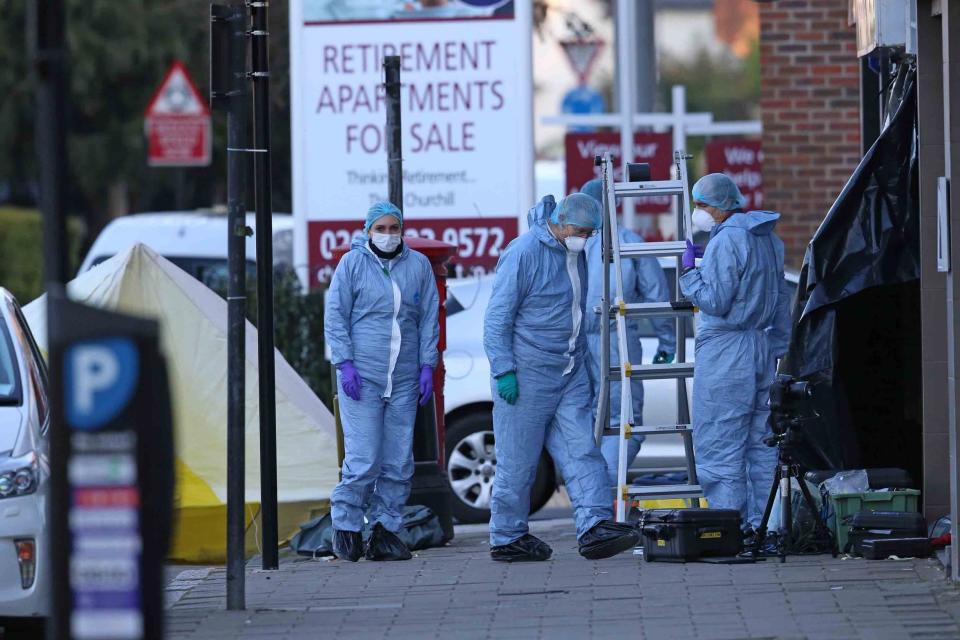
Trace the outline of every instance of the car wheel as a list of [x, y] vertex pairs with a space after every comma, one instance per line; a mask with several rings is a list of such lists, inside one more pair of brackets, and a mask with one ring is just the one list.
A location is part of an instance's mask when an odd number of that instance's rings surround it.
[[[491, 414], [487, 412], [475, 412], [456, 419], [449, 424], [446, 431], [446, 463], [448, 479], [453, 497], [451, 501], [453, 514], [459, 523], [483, 523], [489, 521], [492, 489], [497, 463]], [[535, 480], [531, 492], [531, 514], [544, 506], [556, 490], [552, 459], [545, 451], [541, 453]]]

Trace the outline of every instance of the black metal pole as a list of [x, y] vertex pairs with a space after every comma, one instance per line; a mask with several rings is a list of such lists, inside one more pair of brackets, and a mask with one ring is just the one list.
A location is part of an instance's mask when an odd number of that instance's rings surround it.
[[227, 560], [226, 593], [228, 611], [245, 609], [245, 312], [246, 302], [245, 261], [246, 215], [245, 196], [248, 96], [246, 89], [246, 12], [242, 5], [211, 5], [211, 102], [217, 107], [227, 109], [228, 288], [227, 293], [228, 317], [228, 353], [227, 364], [228, 386], [227, 445]]
[[[453, 539], [452, 515], [450, 505], [449, 486], [444, 472], [439, 464], [440, 450], [435, 403], [432, 399], [424, 406], [418, 407], [414, 427], [413, 450], [415, 467], [408, 504], [417, 504], [429, 506], [439, 518], [446, 538]], [[399, 56], [385, 56], [383, 61], [386, 102], [386, 137], [388, 161], [388, 199], [403, 212], [402, 128], [401, 123], [401, 60]]]
[[253, 104], [254, 116], [254, 169], [256, 216], [256, 241], [258, 296], [258, 336], [261, 498], [261, 517], [263, 537], [262, 568], [266, 570], [278, 569], [278, 552], [277, 480], [274, 345], [272, 222], [270, 142], [268, 34], [268, 1], [249, 1], [251, 20]]
[[[63, 206], [65, 199], [66, 173], [66, 93], [67, 57], [63, 0], [48, 0], [44, 2], [28, 3], [29, 18], [35, 37], [35, 71], [37, 83], [37, 117], [35, 123], [35, 140], [39, 173], [39, 203], [43, 218], [44, 283], [47, 294], [47, 318], [49, 355], [51, 363], [60, 362], [59, 341], [56, 335], [55, 302], [65, 296], [64, 286], [67, 279], [67, 257]], [[60, 403], [50, 402], [50, 468], [65, 470], [68, 445]], [[47, 629], [47, 637], [51, 640], [70, 637], [70, 597], [68, 589], [52, 588], [52, 613]], [[64, 507], [69, 501], [67, 482], [51, 482], [47, 508], [48, 531], [65, 532], [68, 526], [68, 510]], [[46, 547], [51, 554], [54, 580], [66, 580], [69, 549], [64, 545], [47, 542]], [[50, 381], [52, 398], [60, 397], [63, 369], [53, 364]]]
[[37, 112], [35, 131], [39, 170], [39, 202], [43, 217], [44, 279], [48, 293], [61, 292], [67, 279], [66, 244], [63, 205], [65, 200], [66, 166], [66, 54], [63, 0], [51, 0], [44, 2], [28, 4], [35, 9], [36, 38]]
[[385, 75], [385, 89], [387, 109], [386, 118], [386, 136], [388, 156], [388, 178], [389, 200], [403, 212], [402, 140], [401, 117], [401, 93], [400, 70], [401, 60], [400, 56], [386, 56], [383, 63]]

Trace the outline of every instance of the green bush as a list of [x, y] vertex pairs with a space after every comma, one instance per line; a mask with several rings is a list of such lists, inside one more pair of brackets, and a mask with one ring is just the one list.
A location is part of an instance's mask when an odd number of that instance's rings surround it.
[[[0, 286], [12, 292], [22, 304], [28, 303], [40, 295], [43, 290], [42, 220], [39, 212], [32, 209], [0, 207]], [[68, 219], [68, 254], [67, 259], [68, 273], [72, 276], [78, 263], [79, 246], [83, 233], [83, 225], [78, 219]]]

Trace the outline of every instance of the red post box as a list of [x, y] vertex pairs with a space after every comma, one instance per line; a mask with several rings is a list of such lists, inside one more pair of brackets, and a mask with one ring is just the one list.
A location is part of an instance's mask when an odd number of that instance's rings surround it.
[[[423, 504], [429, 507], [439, 516], [448, 540], [453, 538], [452, 517], [449, 502], [449, 493], [445, 467], [445, 427], [443, 394], [445, 375], [443, 356], [446, 346], [446, 263], [457, 250], [455, 246], [439, 241], [415, 237], [405, 237], [404, 242], [408, 247], [422, 253], [430, 260], [435, 278], [439, 297], [439, 319], [438, 364], [434, 371], [434, 396], [433, 403], [419, 409], [415, 425], [414, 442], [414, 456], [416, 469], [409, 504]], [[351, 249], [345, 244], [332, 250], [337, 261]], [[429, 415], [432, 406], [433, 416]]]

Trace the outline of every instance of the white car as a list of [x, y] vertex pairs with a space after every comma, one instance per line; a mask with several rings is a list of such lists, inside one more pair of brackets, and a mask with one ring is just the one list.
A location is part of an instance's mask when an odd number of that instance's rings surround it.
[[[78, 273], [82, 273], [139, 242], [145, 244], [205, 284], [221, 283], [225, 286], [227, 275], [227, 251], [228, 233], [226, 212], [218, 209], [181, 212], [140, 213], [119, 217], [110, 222], [97, 237], [80, 266]], [[290, 214], [273, 214], [273, 234], [274, 266], [293, 264], [293, 220]], [[250, 235], [246, 240], [246, 261], [249, 277], [255, 277], [256, 259], [255, 239]], [[247, 213], [246, 225], [255, 230], [255, 214]]]
[[[488, 361], [482, 345], [483, 318], [491, 295], [494, 275], [447, 281], [446, 350], [443, 355], [446, 371], [444, 394], [445, 412], [445, 457], [448, 477], [453, 495], [452, 506], [454, 515], [461, 522], [488, 522], [490, 499], [496, 464], [492, 423], [492, 394]], [[687, 471], [682, 438], [678, 435], [657, 435], [647, 437], [631, 469], [631, 475]], [[664, 425], [677, 421], [677, 382], [673, 380], [644, 381], [644, 425]], [[561, 480], [548, 453], [544, 450], [531, 494], [531, 512], [538, 510], [551, 498]], [[644, 320], [640, 331], [645, 363], [649, 364], [657, 351], [658, 339], [649, 320]], [[692, 361], [694, 354], [693, 321], [688, 318], [686, 347], [687, 361]], [[661, 259], [668, 283], [674, 282], [674, 261]], [[687, 379], [688, 398], [692, 398], [692, 380]], [[787, 279], [796, 284], [796, 274], [787, 274]]]
[[10, 293], [0, 287], [0, 618], [30, 618], [48, 615], [50, 592], [48, 555], [45, 548], [46, 528], [46, 508], [49, 472], [47, 434], [49, 424], [46, 366], [16, 301]]

